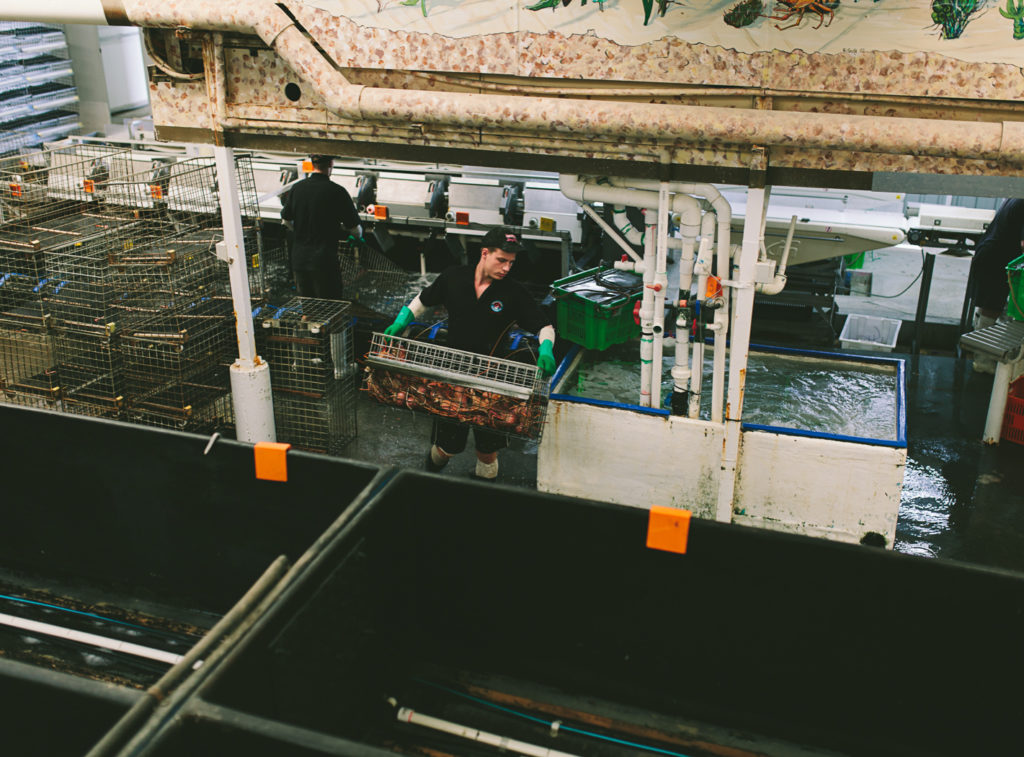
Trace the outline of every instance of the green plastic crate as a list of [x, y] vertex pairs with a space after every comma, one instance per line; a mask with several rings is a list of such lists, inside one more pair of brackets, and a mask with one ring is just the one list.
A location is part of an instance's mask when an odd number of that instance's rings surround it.
[[587, 348], [600, 350], [639, 337], [641, 330], [633, 315], [634, 303], [642, 297], [643, 281], [638, 275], [601, 266], [553, 282], [552, 290], [557, 302], [557, 320], [558, 336]]
[[1024, 254], [1009, 263], [1006, 268], [1009, 287], [1009, 300], [1007, 304], [1007, 313], [1013, 320], [1024, 321]]

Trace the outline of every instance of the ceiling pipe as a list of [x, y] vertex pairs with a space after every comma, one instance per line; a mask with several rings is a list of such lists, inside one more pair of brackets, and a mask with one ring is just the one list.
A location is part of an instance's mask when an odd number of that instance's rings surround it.
[[0, 18], [59, 20], [66, 23], [127, 24], [144, 27], [189, 28], [198, 31], [255, 33], [324, 99], [330, 111], [346, 119], [469, 127], [486, 130], [575, 134], [579, 137], [609, 135], [627, 138], [735, 145], [750, 144], [821, 150], [865, 151], [888, 154], [1024, 162], [1024, 121], [985, 122], [808, 113], [795, 113], [702, 106], [671, 105], [393, 89], [353, 85], [290, 18], [286, 4], [262, 0], [235, 0], [219, 3], [197, 0], [159, 2], [152, 0], [100, 0], [17, 3], [0, 2]]

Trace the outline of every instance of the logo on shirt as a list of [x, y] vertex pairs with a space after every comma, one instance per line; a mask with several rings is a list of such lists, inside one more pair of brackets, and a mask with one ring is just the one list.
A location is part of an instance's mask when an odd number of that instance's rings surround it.
[[495, 300], [490, 304], [490, 308], [493, 312], [498, 313], [503, 310], [503, 303], [499, 300]]

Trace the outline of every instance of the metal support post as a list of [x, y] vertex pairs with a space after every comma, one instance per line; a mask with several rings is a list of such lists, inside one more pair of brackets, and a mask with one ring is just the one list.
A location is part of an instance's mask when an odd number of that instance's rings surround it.
[[227, 261], [236, 323], [238, 358], [229, 369], [236, 425], [236, 438], [246, 442], [276, 441], [276, 437], [269, 366], [256, 354], [252, 310], [247, 273], [236, 172], [232, 148], [214, 146], [218, 180], [218, 190], [224, 235], [224, 240], [218, 247], [218, 257]]
[[935, 253], [925, 253], [922, 271], [922, 278], [919, 293], [915, 318], [914, 334], [912, 348], [912, 354], [917, 355], [920, 349], [922, 340], [922, 334], [925, 322], [928, 302], [935, 261]]

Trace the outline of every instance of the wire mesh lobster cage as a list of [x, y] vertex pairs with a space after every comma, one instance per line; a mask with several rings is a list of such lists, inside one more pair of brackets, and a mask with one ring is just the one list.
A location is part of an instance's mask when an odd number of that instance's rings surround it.
[[262, 318], [259, 343], [260, 354], [270, 363], [277, 439], [304, 450], [337, 455], [357, 436], [356, 399], [356, 367], [353, 348], [353, 320], [348, 302], [300, 297], [279, 308], [268, 308]]
[[74, 145], [50, 150], [0, 158], [0, 273], [5, 291], [0, 297], [0, 307], [30, 307], [40, 318], [45, 311], [42, 301], [55, 284], [50, 258], [54, 253], [87, 256], [98, 247], [102, 248], [120, 228], [135, 222], [129, 213], [113, 211], [103, 203], [103, 178], [110, 169], [103, 167], [127, 160], [127, 151], [102, 146]]
[[483, 355], [426, 342], [374, 333], [366, 360], [366, 391], [377, 401], [529, 439], [540, 439], [548, 405], [549, 382], [543, 379], [534, 365]]
[[407, 304], [437, 277], [436, 273], [422, 275], [405, 271], [383, 254], [366, 245], [346, 243], [340, 244], [340, 262], [346, 297], [363, 307], [385, 316], [392, 316]]
[[0, 401], [52, 410], [59, 410], [60, 388], [54, 353], [53, 336], [51, 329], [32, 324], [9, 320], [0, 313]]
[[207, 300], [195, 304], [194, 308], [176, 315], [173, 326], [166, 318], [156, 318], [122, 334], [121, 343], [124, 365], [126, 397], [125, 419], [143, 424], [199, 432], [214, 430], [232, 424], [229, 371], [235, 349], [234, 319], [229, 301]]
[[61, 403], [61, 408], [66, 412], [93, 416], [115, 418], [119, 416], [124, 400], [124, 377], [122, 357], [115, 331], [95, 328], [82, 329], [58, 325], [53, 331], [54, 351]]
[[[135, 154], [131, 157], [135, 173], [116, 177], [109, 182], [106, 195], [108, 202], [134, 209], [141, 223], [121, 240], [120, 252], [130, 254], [135, 250], [165, 243], [168, 238], [184, 238], [191, 235], [210, 240], [212, 245], [223, 238], [216, 165], [211, 158], [191, 158], [170, 162], [165, 158]], [[235, 158], [243, 235], [251, 297], [258, 302], [264, 299], [266, 287], [261, 262], [262, 236], [251, 156], [239, 153]]]

